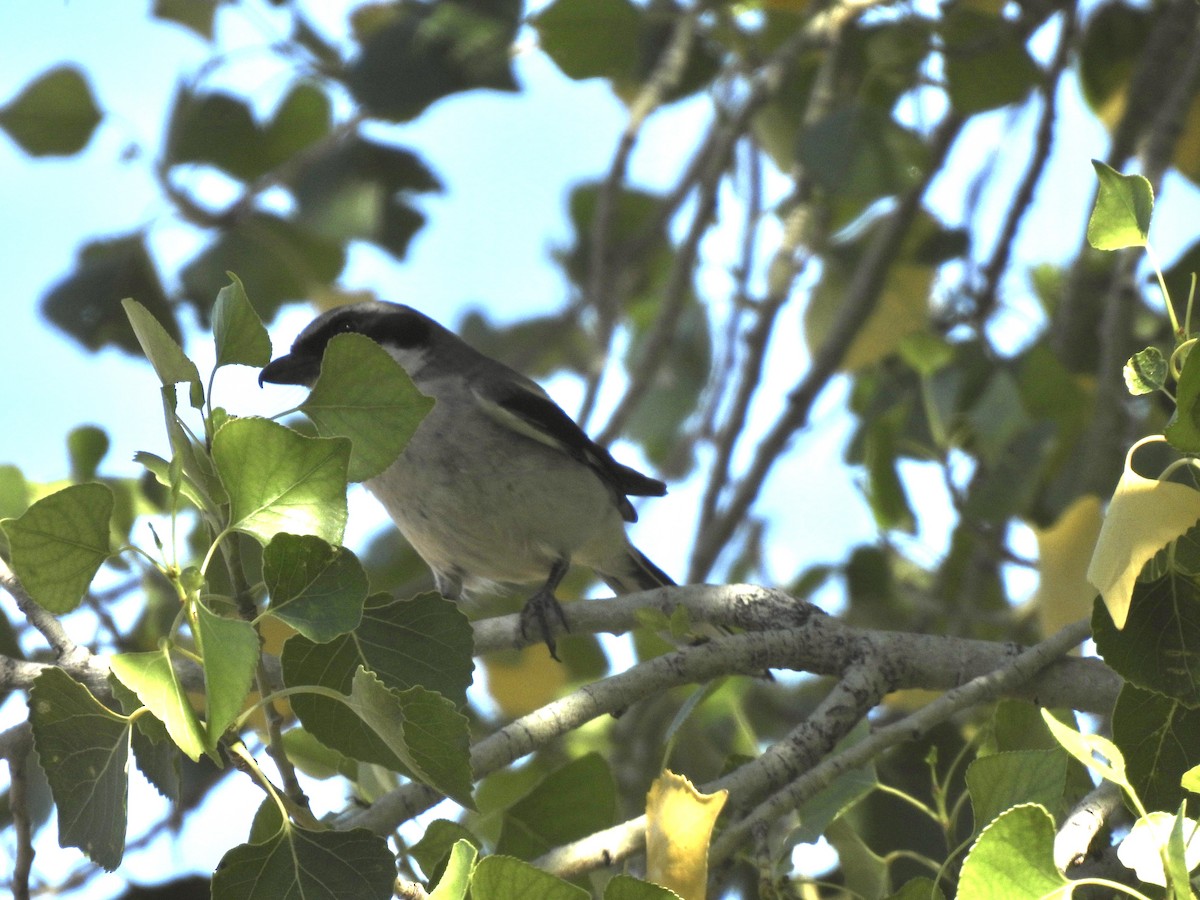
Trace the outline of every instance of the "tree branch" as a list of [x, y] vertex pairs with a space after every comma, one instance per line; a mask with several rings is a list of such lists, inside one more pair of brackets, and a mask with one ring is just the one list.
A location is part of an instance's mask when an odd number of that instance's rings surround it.
[[91, 654], [87, 648], [75, 643], [58, 619], [34, 601], [4, 559], [0, 557], [0, 586], [12, 596], [23, 615], [44, 637], [52, 649], [59, 664], [66, 668], [85, 665]]

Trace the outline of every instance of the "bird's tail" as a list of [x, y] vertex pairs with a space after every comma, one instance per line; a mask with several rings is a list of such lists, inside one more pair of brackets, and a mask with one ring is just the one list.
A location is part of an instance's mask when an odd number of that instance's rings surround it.
[[635, 547], [629, 545], [622, 572], [597, 572], [605, 583], [618, 595], [625, 594], [662, 587], [676, 585], [675, 581], [658, 567]]

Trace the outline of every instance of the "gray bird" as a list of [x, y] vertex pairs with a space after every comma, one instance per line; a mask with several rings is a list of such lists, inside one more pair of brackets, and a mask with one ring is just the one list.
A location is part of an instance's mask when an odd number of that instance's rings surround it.
[[665, 495], [665, 484], [616, 461], [605, 448], [593, 442], [535, 382], [476, 350], [426, 315], [402, 304], [368, 301], [337, 308], [320, 315], [297, 336], [289, 353], [270, 362], [261, 372], [259, 383], [314, 385], [326, 346], [336, 334], [355, 332], [375, 340], [404, 368], [418, 389], [436, 401], [399, 457], [385, 472], [364, 482], [432, 571], [439, 593], [455, 602], [474, 592], [492, 589], [498, 584], [541, 584], [520, 613], [523, 635], [534, 622], [556, 660], [552, 618], [567, 626], [554, 592], [573, 562], [588, 566], [618, 595], [675, 583], [629, 542], [624, 525], [638, 518], [628, 497]]

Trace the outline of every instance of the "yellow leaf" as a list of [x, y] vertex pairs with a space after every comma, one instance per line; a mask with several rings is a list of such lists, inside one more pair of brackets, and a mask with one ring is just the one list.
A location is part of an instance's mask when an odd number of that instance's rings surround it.
[[540, 644], [509, 653], [498, 653], [487, 656], [483, 661], [486, 671], [489, 692], [506, 715], [514, 718], [524, 715], [545, 705], [557, 697], [566, 683], [566, 667], [552, 659]]
[[647, 874], [649, 880], [673, 891], [685, 900], [704, 900], [707, 886], [707, 855], [714, 824], [728, 797], [728, 791], [723, 790], [709, 795], [700, 794], [687, 778], [666, 771], [653, 782], [647, 797]]
[[1060, 515], [1057, 521], [1046, 529], [1033, 529], [1038, 542], [1040, 580], [1033, 602], [1043, 637], [1053, 634], [1065, 626], [1090, 615], [1097, 589], [1088, 581], [1088, 570], [1102, 526], [1101, 499], [1094, 495], [1088, 494], [1077, 498]]
[[1137, 442], [1126, 457], [1125, 469], [1110, 504], [1087, 574], [1088, 579], [1100, 592], [1116, 627], [1122, 629], [1126, 621], [1134, 583], [1142, 567], [1161, 549], [1192, 527], [1200, 518], [1200, 492], [1180, 484], [1144, 478], [1133, 471], [1131, 461], [1134, 452], [1146, 442], [1165, 440], [1160, 434]]

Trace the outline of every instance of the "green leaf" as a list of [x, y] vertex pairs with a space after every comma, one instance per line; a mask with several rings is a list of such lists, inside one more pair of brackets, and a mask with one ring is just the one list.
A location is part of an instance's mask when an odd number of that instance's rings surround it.
[[112, 345], [134, 354], [141, 351], [121, 304], [123, 297], [136, 296], [166, 328], [173, 338], [180, 340], [180, 332], [154, 262], [146, 246], [144, 233], [136, 232], [128, 235], [88, 242], [78, 251], [73, 271], [50, 288], [42, 300], [42, 311], [57, 327], [89, 349], [95, 350]]
[[230, 527], [248, 533], [264, 544], [280, 532], [315, 535], [332, 544], [340, 544], [346, 523], [346, 472], [350, 454], [350, 442], [343, 438], [307, 438], [283, 426], [265, 419], [249, 418], [230, 421], [217, 432], [213, 440], [212, 459], [230, 499]]
[[394, 462], [434, 402], [416, 389], [408, 375], [376, 341], [359, 334], [346, 334], [333, 337], [325, 350], [318, 379], [300, 409], [313, 421], [322, 436], [350, 438], [352, 445], [349, 479], [358, 482], [378, 475]]
[[1173, 572], [1152, 582], [1135, 582], [1127, 619], [1123, 630], [1118, 630], [1104, 604], [1097, 604], [1093, 616], [1093, 633], [1098, 651], [1112, 668], [1134, 685], [1175, 699], [1191, 708], [1200, 708], [1200, 685], [1195, 674], [1200, 668], [1200, 588], [1190, 579]]
[[966, 780], [971, 798], [976, 828], [981, 828], [998, 817], [1004, 811], [1023, 802], [1032, 802], [1051, 810], [1058, 809], [1062, 802], [1066, 785], [1068, 756], [1060, 749], [1038, 750], [995, 753], [975, 759], [967, 769]]
[[263, 551], [263, 576], [270, 598], [269, 612], [315, 643], [326, 642], [359, 626], [368, 589], [367, 576], [355, 555], [345, 548], [335, 547], [316, 537], [281, 533], [274, 536]]
[[471, 881], [471, 900], [514, 900], [518, 898], [535, 898], [539, 900], [589, 900], [590, 895], [584, 890], [545, 872], [521, 860], [499, 855], [490, 855], [479, 861], [475, 868]]
[[213, 36], [213, 23], [218, 4], [215, 0], [205, 0], [201, 2], [194, 0], [154, 0], [152, 14], [154, 18], [174, 22], [185, 28], [204, 40], [211, 41]]
[[603, 896], [604, 900], [678, 900], [678, 896], [675, 892], [656, 884], [638, 879], [629, 875], [621, 874], [612, 878], [607, 884]]
[[454, 843], [450, 851], [448, 860], [435, 888], [430, 895], [430, 900], [463, 900], [466, 896], [469, 887], [471, 874], [478, 856], [477, 847], [467, 840], [461, 839]]
[[945, 895], [932, 879], [924, 877], [918, 877], [907, 882], [897, 891], [889, 896], [888, 900], [945, 900]]
[[1200, 352], [1187, 354], [1176, 388], [1176, 408], [1164, 429], [1164, 434], [1170, 444], [1183, 453], [1200, 453]]
[[203, 404], [203, 390], [196, 364], [186, 356], [180, 346], [155, 317], [144, 306], [134, 299], [128, 298], [122, 301], [122, 305], [144, 354], [151, 363], [164, 387], [183, 382], [190, 384], [191, 405], [198, 410]]
[[262, 131], [262, 154], [267, 169], [274, 169], [286, 163], [296, 155], [328, 135], [332, 124], [330, 99], [323, 89], [310, 82], [301, 82], [294, 85], [280, 103], [271, 121]]
[[268, 321], [285, 302], [309, 298], [314, 289], [328, 287], [344, 268], [346, 251], [342, 242], [326, 239], [297, 223], [261, 210], [239, 217], [235, 223], [218, 231], [213, 241], [186, 265], [179, 274], [184, 296], [203, 315], [207, 313], [219, 292], [228, 282], [228, 272], [236, 272], [254, 299], [257, 312]]
[[959, 896], [973, 900], [1040, 900], [1052, 896], [1068, 896], [1060, 893], [1069, 882], [1056, 868], [1053, 857], [1054, 821], [1044, 808], [1034, 803], [1011, 808], [985, 828], [970, 851], [963, 865], [959, 885]]
[[403, 259], [414, 235], [425, 224], [425, 216], [414, 202], [415, 194], [439, 191], [442, 185], [420, 157], [408, 150], [356, 137], [327, 146], [318, 156], [300, 169], [291, 185], [298, 206], [297, 222], [315, 235], [341, 243], [357, 239], [369, 241], [384, 249], [397, 259]]
[[344, 693], [348, 691], [354, 670], [360, 665], [373, 671], [390, 687], [404, 689], [418, 685], [446, 696], [460, 707], [466, 703], [466, 689], [471, 684], [473, 668], [473, 633], [469, 622], [457, 605], [432, 592], [407, 600], [392, 600], [388, 595], [374, 595], [367, 603], [360, 626], [352, 633], [320, 644], [304, 636], [291, 637], [285, 646], [282, 656], [285, 684], [322, 684]]
[[603, 76], [621, 87], [635, 81], [639, 62], [641, 23], [638, 9], [628, 0], [555, 0], [533, 18], [531, 22], [538, 35], [538, 45], [568, 78], [578, 80]]
[[481, 87], [512, 91], [518, 88], [511, 72], [510, 52], [520, 19], [521, 4], [512, 0], [485, 3], [445, 0], [436, 4], [393, 4], [377, 7], [363, 6], [350, 17], [362, 50], [346, 69], [343, 80], [357, 102], [372, 116], [398, 122], [413, 119], [434, 101], [455, 92]]
[[130, 721], [107, 709], [84, 687], [58, 668], [47, 668], [34, 680], [30, 693], [30, 719], [36, 748], [58, 809], [59, 844], [81, 848], [98, 865], [111, 872], [117, 868], [123, 856], [127, 824], [128, 784], [127, 772], [130, 736]]
[[28, 84], [20, 94], [0, 109], [0, 125], [27, 154], [36, 157], [74, 155], [86, 147], [102, 116], [86, 77], [75, 66], [59, 65], [47, 71]]
[[1148, 180], [1140, 175], [1123, 175], [1100, 161], [1094, 159], [1092, 163], [1099, 180], [1099, 188], [1096, 202], [1087, 226], [1087, 239], [1094, 248], [1107, 251], [1146, 245], [1154, 201], [1152, 188]]
[[1083, 734], [1056, 719], [1049, 711], [1043, 708], [1041, 712], [1043, 720], [1059, 744], [1081, 763], [1100, 776], [1127, 790], [1129, 785], [1126, 775], [1124, 757], [1113, 742], [1097, 734]]
[[48, 611], [57, 614], [68, 613], [79, 605], [97, 571], [110, 554], [110, 524], [114, 503], [112, 491], [104, 484], [88, 483], [69, 486], [34, 503], [20, 517], [0, 523], [9, 541], [12, 568], [32, 598]]
[[206, 736], [185, 692], [174, 671], [168, 649], [165, 645], [162, 650], [119, 654], [112, 657], [110, 663], [114, 675], [137, 695], [143, 704], [164, 723], [173, 741], [194, 762], [207, 750]]
[[1187, 771], [1200, 763], [1200, 710], [1188, 708], [1168, 697], [1124, 683], [1112, 713], [1112, 740], [1126, 758], [1127, 777], [1146, 809], [1174, 809], [1185, 797], [1182, 780]]
[[1024, 99], [1040, 78], [1040, 70], [1031, 57], [1013, 23], [997, 15], [980, 12], [969, 6], [954, 6], [944, 20], [944, 50], [947, 93], [955, 110], [967, 115], [1019, 102]]
[[109, 438], [103, 429], [92, 425], [84, 425], [72, 429], [67, 438], [68, 453], [70, 461], [71, 479], [76, 482], [87, 482], [94, 479], [100, 463], [107, 454], [110, 446]]
[[363, 829], [344, 832], [330, 830], [312, 831], [289, 825], [265, 842], [241, 845], [226, 853], [218, 865], [212, 880], [212, 896], [224, 900], [276, 900], [287, 896], [309, 900], [390, 900], [396, 875], [394, 858], [384, 839]]
[[240, 713], [250, 689], [260, 653], [259, 635], [252, 625], [244, 620], [225, 618], [212, 612], [201, 603], [196, 603], [197, 644], [203, 659], [206, 694], [206, 722], [209, 750], [213, 751], [224, 732]]
[[465, 843], [478, 849], [483, 845], [467, 828], [459, 823], [443, 819], [438, 819], [430, 823], [421, 839], [410, 848], [410, 853], [420, 866], [427, 879], [431, 883], [443, 878], [443, 872], [449, 862], [457, 844]]
[[[133, 719], [132, 748], [138, 767], [160, 794], [173, 802], [178, 802], [180, 798], [181, 776], [181, 755], [176, 745], [172, 742], [163, 722], [152, 714], [142, 714]], [[137, 695], [110, 673], [107, 681], [124, 714], [129, 717], [136, 711], [144, 707]]]
[[531, 792], [507, 809], [495, 853], [531, 860], [555, 847], [601, 830], [614, 824], [616, 804], [616, 788], [608, 765], [598, 753], [589, 753], [561, 767], [544, 778]]
[[223, 92], [197, 93], [185, 86], [175, 94], [168, 125], [165, 159], [169, 166], [190, 163], [214, 166], [236, 179], [247, 182], [259, 177], [270, 169], [261, 151], [261, 132], [248, 103], [240, 97]]
[[219, 292], [213, 311], [213, 331], [216, 347], [216, 367], [233, 364], [257, 367], [265, 366], [270, 360], [272, 351], [269, 335], [250, 303], [240, 279], [232, 273], [228, 273], [232, 282]]
[[418, 686], [402, 691], [387, 688], [374, 673], [360, 667], [353, 674], [350, 693], [337, 699], [322, 695], [298, 694], [292, 697], [292, 706], [305, 728], [326, 745], [352, 758], [374, 763], [403, 772], [469, 808], [474, 808], [470, 765], [468, 720], [444, 697]]
[[1123, 372], [1128, 391], [1132, 395], [1136, 396], [1151, 393], [1164, 387], [1168, 374], [1167, 360], [1157, 347], [1150, 346], [1134, 354], [1126, 363]]

